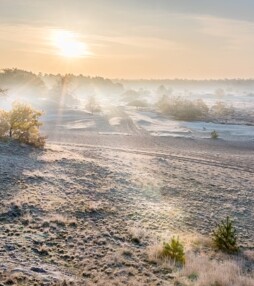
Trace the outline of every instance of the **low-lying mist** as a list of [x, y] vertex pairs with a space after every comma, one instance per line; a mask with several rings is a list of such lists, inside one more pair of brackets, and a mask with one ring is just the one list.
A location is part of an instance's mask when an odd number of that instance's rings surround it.
[[[80, 75], [76, 76], [71, 74], [64, 75], [42, 74], [36, 74], [27, 71], [15, 69], [3, 69], [0, 74], [0, 109], [9, 110], [14, 102], [26, 103], [44, 112], [42, 119], [47, 127], [49, 123], [61, 128], [83, 131], [91, 131], [103, 133], [140, 134], [140, 130], [144, 130], [152, 135], [168, 136], [194, 133], [193, 130], [203, 131], [217, 129], [221, 129], [221, 123], [227, 128], [226, 133], [230, 133], [229, 129], [240, 134], [250, 133], [249, 127], [254, 125], [254, 80], [205, 80], [201, 81], [185, 80], [112, 80], [100, 77], [92, 77]], [[193, 122], [192, 126], [188, 122]]]

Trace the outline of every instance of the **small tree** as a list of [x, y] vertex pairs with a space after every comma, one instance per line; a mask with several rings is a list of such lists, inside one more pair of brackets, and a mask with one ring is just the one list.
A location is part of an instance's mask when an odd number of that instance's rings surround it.
[[94, 113], [95, 112], [100, 112], [101, 110], [101, 108], [99, 104], [96, 100], [94, 96], [91, 96], [88, 100], [87, 104], [86, 105], [86, 109], [92, 113], [93, 115]]
[[227, 217], [226, 220], [222, 220], [221, 222], [213, 232], [212, 235], [215, 246], [219, 249], [228, 253], [232, 253], [236, 252], [240, 249], [239, 248], [237, 244], [237, 240], [236, 231], [234, 227], [233, 228], [233, 223], [229, 217]]
[[161, 257], [164, 258], [169, 258], [177, 262], [184, 264], [185, 262], [185, 257], [183, 244], [179, 241], [179, 238], [177, 238], [173, 237], [169, 243], [164, 243], [162, 252], [161, 253]]
[[214, 129], [211, 133], [211, 138], [214, 139], [218, 139], [219, 135], [218, 134]]
[[3, 111], [0, 112], [0, 137], [8, 137], [16, 139], [21, 142], [33, 145], [37, 147], [43, 147], [45, 143], [45, 138], [41, 136], [40, 137], [39, 128], [41, 125], [39, 118], [42, 114], [41, 112], [34, 109], [28, 105], [17, 103], [13, 105], [13, 109], [9, 112]]

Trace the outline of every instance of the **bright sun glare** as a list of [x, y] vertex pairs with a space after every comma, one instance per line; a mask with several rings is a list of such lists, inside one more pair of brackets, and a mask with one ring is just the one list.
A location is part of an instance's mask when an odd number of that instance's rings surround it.
[[52, 40], [54, 45], [58, 50], [58, 54], [64, 57], [72, 58], [85, 57], [89, 55], [91, 55], [90, 54], [86, 45], [86, 44], [80, 41], [78, 35], [72, 32], [68, 31], [60, 30], [58, 30], [53, 32], [52, 36]]

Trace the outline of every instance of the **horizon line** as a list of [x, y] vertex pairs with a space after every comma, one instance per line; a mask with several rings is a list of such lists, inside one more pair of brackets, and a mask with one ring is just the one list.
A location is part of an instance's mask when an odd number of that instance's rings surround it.
[[114, 81], [254, 81], [254, 77], [230, 78], [224, 77], [226, 78], [201, 78], [197, 79], [193, 78], [145, 78], [121, 78], [123, 77], [116, 78], [99, 75], [92, 75], [80, 73], [79, 74], [71, 73], [64, 73], [66, 74], [59, 73], [41, 72], [37, 72], [20, 68], [10, 68], [6, 67], [0, 69], [0, 73], [1, 75], [1, 71], [8, 70], [14, 70], [28, 72], [35, 74], [37, 77], [41, 73], [43, 76], [48, 75], [59, 76], [59, 75], [63, 77], [69, 75], [75, 76], [76, 77], [81, 76], [85, 77], [98, 78], [108, 79]]

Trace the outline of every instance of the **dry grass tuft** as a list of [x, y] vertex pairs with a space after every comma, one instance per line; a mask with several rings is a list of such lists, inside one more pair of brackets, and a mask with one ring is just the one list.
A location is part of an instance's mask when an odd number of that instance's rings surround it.
[[56, 214], [52, 216], [49, 219], [44, 221], [44, 227], [49, 226], [49, 223], [53, 223], [59, 226], [65, 227], [66, 226], [76, 226], [77, 224], [77, 220], [74, 218], [69, 218], [60, 214]]
[[144, 228], [140, 227], [130, 227], [128, 230], [130, 241], [132, 241], [132, 242], [137, 244], [141, 244], [143, 240], [145, 240], [148, 236], [147, 232]]
[[231, 260], [220, 261], [209, 259], [209, 257], [204, 255], [199, 255], [189, 254], [186, 259], [186, 263], [183, 269], [179, 273], [176, 283], [182, 283], [187, 286], [191, 285], [200, 286], [214, 285], [219, 286], [250, 286], [254, 285], [254, 276], [248, 276], [242, 272], [241, 267], [236, 262]]

